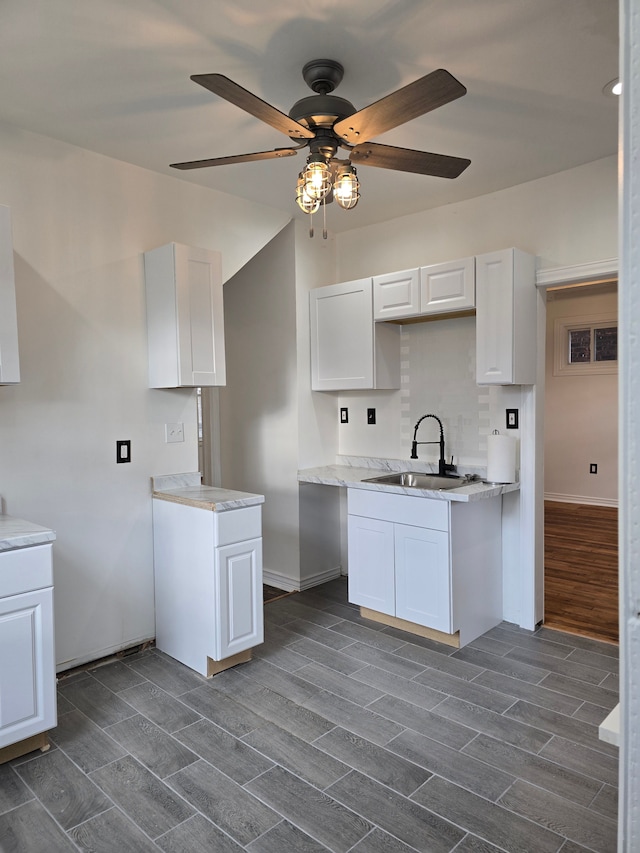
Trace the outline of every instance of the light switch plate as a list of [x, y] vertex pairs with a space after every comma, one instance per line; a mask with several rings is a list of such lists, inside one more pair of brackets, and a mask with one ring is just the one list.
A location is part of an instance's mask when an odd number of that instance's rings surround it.
[[171, 423], [169, 424], [165, 424], [165, 443], [184, 442], [184, 423]]
[[131, 440], [116, 440], [116, 463], [118, 464], [131, 462]]
[[519, 424], [518, 419], [519, 409], [506, 409], [506, 429], [518, 429]]

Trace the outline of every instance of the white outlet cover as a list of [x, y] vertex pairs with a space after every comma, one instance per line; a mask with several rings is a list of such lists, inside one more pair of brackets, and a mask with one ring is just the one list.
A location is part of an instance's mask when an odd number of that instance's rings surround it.
[[172, 423], [170, 424], [165, 424], [165, 442], [167, 443], [184, 442], [184, 423]]

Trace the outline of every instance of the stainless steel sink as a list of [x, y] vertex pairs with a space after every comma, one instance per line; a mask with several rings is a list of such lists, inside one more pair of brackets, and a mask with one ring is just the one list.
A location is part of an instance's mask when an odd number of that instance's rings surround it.
[[433, 490], [446, 490], [453, 489], [462, 485], [466, 482], [464, 477], [453, 477], [410, 472], [399, 472], [366, 479], [363, 482], [368, 482], [420, 489]]

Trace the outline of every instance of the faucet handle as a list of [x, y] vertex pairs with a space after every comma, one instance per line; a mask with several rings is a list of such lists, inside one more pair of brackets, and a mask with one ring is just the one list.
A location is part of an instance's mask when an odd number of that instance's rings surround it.
[[456, 467], [453, 462], [454, 458], [452, 454], [450, 463], [446, 463], [446, 461], [444, 466], [445, 472], [454, 472], [456, 471]]

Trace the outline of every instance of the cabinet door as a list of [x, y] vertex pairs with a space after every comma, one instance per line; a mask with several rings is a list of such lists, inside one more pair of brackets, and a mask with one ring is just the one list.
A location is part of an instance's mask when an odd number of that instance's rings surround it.
[[17, 322], [11, 220], [9, 207], [0, 204], [0, 384], [13, 384], [20, 382]]
[[312, 390], [339, 390], [369, 388], [374, 388], [374, 332], [372, 308], [372, 279], [364, 279], [310, 290], [311, 348]]
[[223, 316], [223, 292], [220, 253], [175, 243], [171, 243], [145, 253], [145, 271], [149, 358], [150, 387], [189, 387], [223, 385], [226, 381]]
[[211, 656], [215, 660], [223, 660], [263, 642], [262, 547], [262, 539], [255, 539], [216, 548], [215, 560], [215, 594], [218, 614], [215, 627], [215, 650]]
[[417, 316], [420, 312], [420, 296], [419, 269], [413, 269], [373, 277], [373, 290], [374, 320], [387, 320], [399, 318]]
[[420, 313], [427, 314], [453, 313], [459, 311], [473, 309], [475, 305], [475, 259], [471, 257], [460, 260], [427, 266], [420, 269]]
[[395, 615], [394, 530], [391, 522], [352, 515], [348, 515], [348, 593], [350, 602], [389, 615]]
[[403, 619], [447, 633], [451, 633], [451, 594], [449, 544], [448, 532], [397, 524], [395, 530], [396, 606], [396, 616]]
[[53, 633], [53, 595], [51, 587], [0, 599], [0, 748], [41, 733], [56, 726], [55, 666]]
[[537, 300], [535, 277], [535, 257], [516, 249], [509, 249], [476, 257], [476, 355], [478, 384], [534, 384], [536, 380]]

